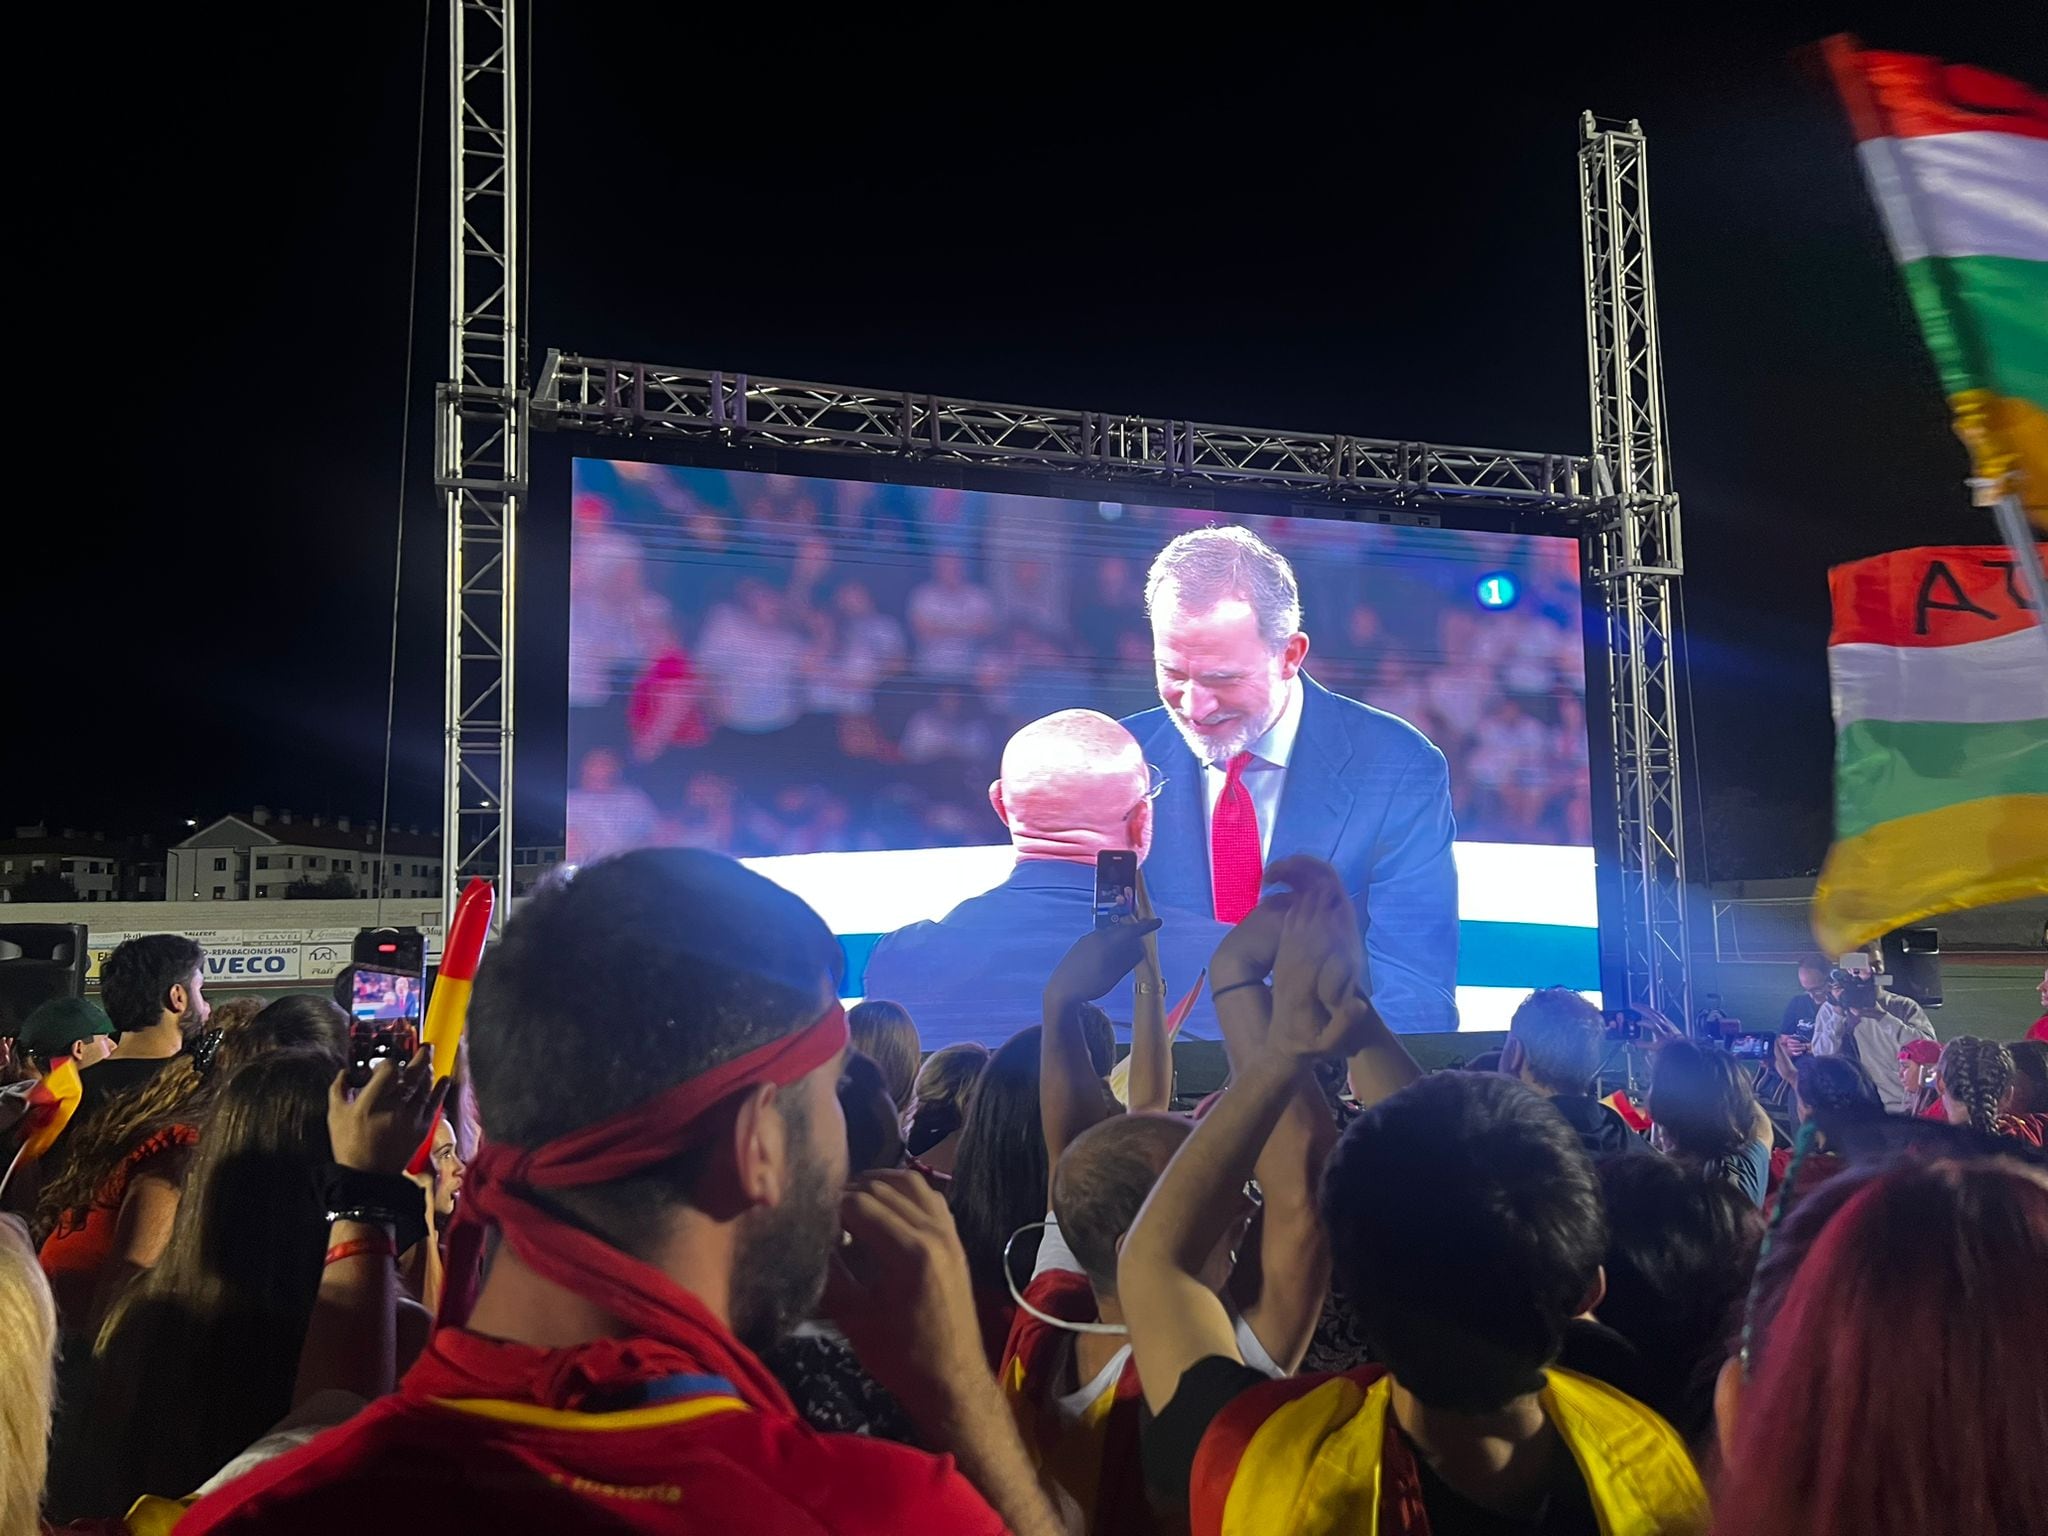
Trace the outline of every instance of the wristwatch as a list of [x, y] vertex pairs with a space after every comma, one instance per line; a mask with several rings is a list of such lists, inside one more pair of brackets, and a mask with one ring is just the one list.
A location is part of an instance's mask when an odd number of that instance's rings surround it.
[[1136, 996], [1144, 997], [1163, 996], [1163, 984], [1155, 985], [1142, 980], [1137, 980], [1134, 984], [1134, 992]]

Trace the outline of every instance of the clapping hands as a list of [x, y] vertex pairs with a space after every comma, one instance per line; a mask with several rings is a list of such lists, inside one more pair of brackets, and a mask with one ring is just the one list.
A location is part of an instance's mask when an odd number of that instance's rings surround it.
[[1372, 1011], [1364, 993], [1365, 956], [1351, 904], [1334, 869], [1321, 861], [1299, 856], [1281, 861], [1268, 873], [1271, 879], [1284, 882], [1293, 889], [1278, 917], [1278, 941], [1272, 967], [1273, 1007], [1267, 1045], [1273, 1051], [1297, 1060], [1346, 1055], [1357, 1048]]

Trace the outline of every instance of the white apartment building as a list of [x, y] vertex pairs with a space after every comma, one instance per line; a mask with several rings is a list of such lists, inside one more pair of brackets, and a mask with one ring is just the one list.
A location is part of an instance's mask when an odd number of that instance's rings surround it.
[[78, 901], [92, 903], [163, 898], [165, 854], [153, 839], [109, 839], [101, 832], [82, 833], [71, 828], [54, 831], [40, 824], [16, 827], [12, 838], [0, 839], [0, 902], [24, 901], [23, 886], [31, 884], [31, 877], [45, 876], [68, 882]]
[[233, 901], [283, 901], [294, 882], [347, 879], [358, 896], [407, 900], [440, 898], [441, 852], [439, 836], [423, 835], [418, 828], [390, 828], [382, 849], [376, 823], [355, 824], [348, 817], [295, 819], [289, 810], [273, 813], [259, 805], [246, 815], [232, 814], [220, 818], [168, 850], [167, 899], [180, 902]]

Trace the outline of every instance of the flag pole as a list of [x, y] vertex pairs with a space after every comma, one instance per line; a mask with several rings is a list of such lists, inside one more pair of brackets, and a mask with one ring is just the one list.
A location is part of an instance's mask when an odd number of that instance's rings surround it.
[[2035, 632], [2048, 646], [2048, 574], [2044, 574], [2040, 546], [2034, 539], [2024, 508], [2018, 495], [2008, 491], [1998, 497], [1993, 506], [1993, 513], [2002, 537], [2015, 559], [2035, 617]]

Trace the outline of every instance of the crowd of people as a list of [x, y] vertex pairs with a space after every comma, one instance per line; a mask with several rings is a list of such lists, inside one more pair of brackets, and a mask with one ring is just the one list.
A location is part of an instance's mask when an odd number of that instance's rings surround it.
[[1176, 1093], [1158, 915], [1082, 932], [1045, 976], [1036, 1021], [997, 1044], [922, 1053], [914, 1013], [880, 997], [842, 1008], [840, 945], [798, 898], [718, 854], [650, 848], [590, 864], [530, 897], [483, 960], [454, 1070], [419, 1056], [351, 1073], [345, 1013], [317, 996], [212, 1008], [199, 945], [173, 934], [130, 940], [106, 960], [99, 999], [48, 1002], [21, 1025], [0, 1234], [0, 1536], [48, 1531], [725, 1530], [736, 1532], [1303, 1533], [2038, 1533], [2048, 1528], [2048, 1285], [2048, 1041], [1925, 1037], [1854, 964], [1816, 972], [1813, 1018], [1763, 1069], [1790, 1097], [1774, 1117], [1750, 1068], [1715, 1045], [1662, 1026], [1643, 1105], [1602, 1090], [1605, 1020], [1574, 991], [1541, 989], [1521, 1003], [1495, 1069], [1424, 1072], [1375, 1008], [1368, 953], [1342, 880], [1313, 858], [1275, 860], [1258, 903], [1215, 942], [1205, 978], [1231, 1063], [1227, 1087], [1190, 1106]]
[[[571, 573], [569, 859], [662, 843], [713, 848], [740, 856], [967, 845], [991, 841], [985, 791], [997, 752], [1018, 724], [1070, 707], [1126, 716], [1157, 704], [1143, 585], [1156, 548], [1210, 514], [1129, 505], [1083, 518], [1074, 504], [958, 490], [693, 470], [624, 462], [580, 465]], [[1432, 530], [1433, 556], [1402, 545], [1360, 553], [1364, 533], [1412, 539], [1425, 535], [1290, 518], [1265, 531], [1298, 565], [1322, 684], [1406, 719], [1445, 752], [1461, 835], [1477, 840], [1585, 845], [1592, 840], [1579, 589], [1570, 546], [1476, 550], [1492, 536]], [[1521, 594], [1511, 609], [1480, 610], [1468, 590], [1487, 557], [1514, 568]]]

